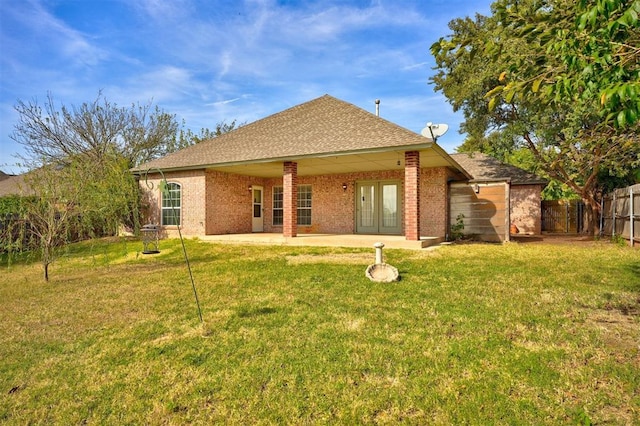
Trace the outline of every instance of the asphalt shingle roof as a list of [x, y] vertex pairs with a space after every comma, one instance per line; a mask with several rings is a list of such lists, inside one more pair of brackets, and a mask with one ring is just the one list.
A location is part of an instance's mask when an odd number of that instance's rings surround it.
[[492, 157], [482, 153], [477, 152], [472, 154], [466, 153], [462, 153], [450, 154], [450, 156], [472, 176], [474, 180], [505, 180], [510, 179], [511, 183], [515, 185], [530, 184], [546, 184], [548, 181], [540, 177], [515, 166], [503, 163]]
[[7, 178], [0, 180], [0, 197], [11, 195], [32, 195], [33, 191], [29, 185], [25, 180], [25, 174], [20, 174], [22, 175], [8, 176]]
[[371, 150], [386, 148], [429, 144], [431, 140], [377, 116], [351, 104], [327, 95], [318, 98], [264, 118], [207, 141], [189, 147], [139, 166], [135, 170], [144, 170], [152, 168], [164, 169], [195, 168], [224, 164], [282, 159], [336, 153]]

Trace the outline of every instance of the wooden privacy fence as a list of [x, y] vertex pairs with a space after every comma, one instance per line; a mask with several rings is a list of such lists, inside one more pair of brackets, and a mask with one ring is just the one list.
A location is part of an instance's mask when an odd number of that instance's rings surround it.
[[604, 196], [601, 203], [600, 230], [601, 235], [614, 237], [619, 236], [629, 240], [631, 247], [636, 242], [640, 241], [640, 183], [629, 187], [618, 189]]
[[582, 232], [584, 223], [584, 206], [582, 202], [578, 200], [544, 200], [542, 203], [542, 231], [553, 233], [578, 233]]
[[472, 183], [451, 183], [450, 188], [450, 223], [455, 225], [460, 217], [464, 225], [462, 232], [466, 237], [471, 237], [482, 241], [495, 242], [509, 241], [510, 237], [509, 230], [509, 209], [510, 187], [506, 182]]

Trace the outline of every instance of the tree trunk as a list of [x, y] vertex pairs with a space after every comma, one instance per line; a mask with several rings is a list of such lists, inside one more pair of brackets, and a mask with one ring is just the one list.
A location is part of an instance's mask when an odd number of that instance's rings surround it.
[[600, 204], [592, 197], [583, 197], [582, 199], [585, 208], [584, 213], [584, 228], [581, 232], [587, 235], [593, 236], [594, 238], [598, 236], [599, 232], [599, 222]]

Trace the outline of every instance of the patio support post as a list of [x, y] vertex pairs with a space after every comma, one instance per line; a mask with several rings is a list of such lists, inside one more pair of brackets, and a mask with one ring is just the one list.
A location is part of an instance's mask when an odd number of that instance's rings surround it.
[[297, 236], [297, 162], [284, 162], [283, 181], [283, 235], [285, 238]]
[[406, 240], [416, 241], [420, 240], [420, 153], [417, 151], [409, 151], [405, 153], [405, 182], [404, 195], [405, 201], [404, 213], [405, 225], [405, 234]]

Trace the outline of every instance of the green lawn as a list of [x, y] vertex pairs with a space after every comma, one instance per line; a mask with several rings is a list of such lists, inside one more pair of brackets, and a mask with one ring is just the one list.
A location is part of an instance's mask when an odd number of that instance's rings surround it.
[[640, 251], [603, 242], [581, 247], [519, 244], [493, 245], [452, 245], [428, 252], [385, 250], [386, 261], [400, 269], [401, 281], [388, 284], [370, 282], [363, 273], [374, 257], [374, 250], [217, 245], [188, 239], [187, 246], [206, 324], [201, 327], [188, 274], [178, 240], [162, 241], [160, 255], [140, 255], [142, 243], [115, 240], [75, 244], [51, 268], [51, 283], [44, 283], [40, 266], [36, 261], [0, 259], [0, 424], [179, 424], [183, 423], [302, 424], [406, 423], [411, 424], [585, 424], [589, 423], [640, 424]]

